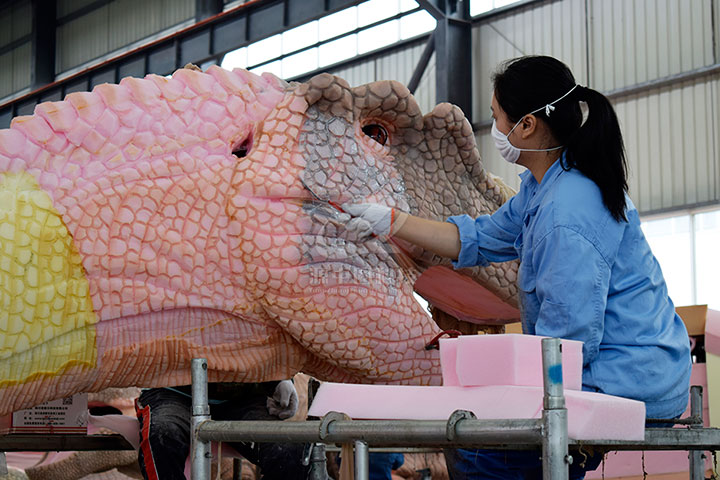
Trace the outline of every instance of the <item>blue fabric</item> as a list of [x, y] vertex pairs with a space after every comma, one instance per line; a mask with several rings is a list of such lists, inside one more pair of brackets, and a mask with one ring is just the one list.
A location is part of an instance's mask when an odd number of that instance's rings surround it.
[[[480, 449], [476, 450], [456, 449], [446, 449], [444, 452], [451, 480], [543, 480], [541, 451], [501, 450], [492, 450]], [[595, 455], [572, 453], [573, 461], [569, 467], [569, 480], [580, 480], [584, 478], [586, 471], [593, 471], [600, 465], [603, 455], [599, 453]]]
[[403, 454], [397, 453], [385, 453], [375, 452], [369, 454], [369, 480], [391, 480], [392, 470], [396, 470], [402, 466], [404, 462], [404, 458]]
[[661, 270], [642, 232], [637, 210], [627, 197], [626, 221], [616, 222], [603, 204], [600, 190], [592, 181], [575, 169], [562, 169], [562, 158], [550, 167], [539, 185], [529, 170], [521, 174], [522, 183], [519, 192], [493, 214], [473, 219], [466, 215], [448, 218], [460, 229], [461, 249], [455, 268], [520, 259], [518, 282], [524, 333], [584, 341], [583, 389], [640, 400], [646, 403], [647, 416], [651, 418], [672, 418], [682, 413], [687, 406], [691, 360], [687, 332], [669, 297]]

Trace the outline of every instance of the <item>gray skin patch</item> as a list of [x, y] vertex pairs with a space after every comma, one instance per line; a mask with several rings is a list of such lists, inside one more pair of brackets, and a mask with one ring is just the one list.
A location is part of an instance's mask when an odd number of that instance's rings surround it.
[[317, 201], [306, 204], [305, 210], [313, 220], [311, 230], [304, 238], [302, 254], [305, 261], [300, 271], [311, 279], [311, 286], [328, 294], [328, 289], [340, 288], [346, 284], [365, 285], [368, 289], [384, 291], [389, 297], [397, 294], [396, 285], [405, 280], [408, 274], [413, 282], [418, 272], [403, 272], [396, 261], [391, 247], [382, 239], [371, 239], [358, 242], [356, 233], [344, 228], [349, 216], [335, 207], [347, 202], [367, 202], [368, 197], [377, 196], [386, 204], [408, 212], [409, 207], [403, 182], [398, 176], [392, 177], [380, 167], [381, 160], [358, 144], [355, 125], [312, 106], [307, 111], [307, 121], [302, 125], [298, 143], [307, 165], [301, 176], [301, 180]]

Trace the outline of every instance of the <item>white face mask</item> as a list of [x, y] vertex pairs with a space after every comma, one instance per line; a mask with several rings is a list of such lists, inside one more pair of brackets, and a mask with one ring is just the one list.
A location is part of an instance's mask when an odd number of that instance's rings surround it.
[[546, 149], [522, 149], [510, 144], [509, 136], [520, 123], [525, 116], [533, 114], [541, 110], [545, 109], [546, 116], [550, 117], [550, 112], [555, 110], [554, 104], [561, 100], [571, 93], [577, 86], [576, 84], [565, 94], [556, 100], [525, 115], [515, 124], [507, 135], [500, 132], [494, 119], [492, 124], [491, 135], [496, 147], [503, 158], [510, 163], [516, 163], [519, 158], [522, 151], [544, 152], [557, 150], [564, 148], [564, 145]]

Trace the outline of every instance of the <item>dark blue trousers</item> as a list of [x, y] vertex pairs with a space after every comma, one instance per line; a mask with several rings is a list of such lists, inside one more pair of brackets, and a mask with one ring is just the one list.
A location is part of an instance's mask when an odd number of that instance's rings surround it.
[[[540, 451], [518, 450], [491, 450], [479, 449], [475, 450], [457, 449], [446, 449], [444, 453], [451, 480], [487, 480], [491, 479], [502, 480], [542, 480], [542, 455]], [[599, 466], [602, 460], [602, 454], [596, 454], [585, 458], [581, 454], [575, 453], [569, 469], [569, 480], [580, 480], [584, 478], [586, 472], [594, 470]]]

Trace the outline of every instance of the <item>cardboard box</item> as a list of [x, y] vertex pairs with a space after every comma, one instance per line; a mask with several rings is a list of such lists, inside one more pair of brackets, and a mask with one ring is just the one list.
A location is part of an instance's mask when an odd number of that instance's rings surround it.
[[87, 394], [83, 393], [43, 403], [32, 408], [18, 411], [0, 418], [0, 434], [87, 434], [88, 405]]
[[691, 305], [689, 306], [684, 306], [676, 307], [676, 311], [684, 322], [690, 336], [699, 336], [705, 334], [706, 324], [708, 320], [720, 321], [720, 312], [715, 310], [709, 309], [707, 305]]

